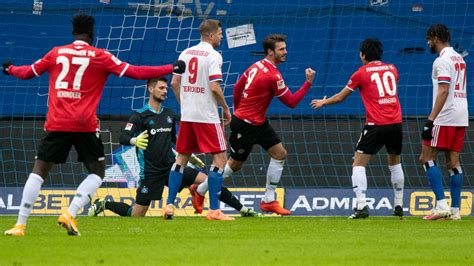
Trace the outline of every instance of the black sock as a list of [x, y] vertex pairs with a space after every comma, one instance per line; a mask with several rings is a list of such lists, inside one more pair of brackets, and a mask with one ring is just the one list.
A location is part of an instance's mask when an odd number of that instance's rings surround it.
[[219, 199], [221, 201], [232, 207], [238, 211], [240, 211], [241, 210], [243, 206], [239, 200], [225, 187], [222, 187], [221, 189], [221, 193]]
[[105, 204], [105, 209], [109, 210], [121, 216], [131, 216], [131, 212], [132, 208], [131, 206], [125, 203], [121, 202], [116, 202], [106, 201]]

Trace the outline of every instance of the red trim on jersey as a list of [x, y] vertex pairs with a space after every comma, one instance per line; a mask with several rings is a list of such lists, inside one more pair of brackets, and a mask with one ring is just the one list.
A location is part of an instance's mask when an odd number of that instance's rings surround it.
[[160, 66], [138, 66], [130, 65], [123, 75], [130, 78], [143, 80], [147, 79], [156, 78], [164, 76], [173, 72], [173, 65], [169, 64], [168, 65]]
[[451, 78], [449, 77], [440, 76], [439, 78], [438, 76], [438, 81], [446, 81], [450, 82], [451, 80]]
[[209, 78], [210, 81], [221, 80], [222, 80], [222, 75], [218, 74], [214, 75], [210, 75]]

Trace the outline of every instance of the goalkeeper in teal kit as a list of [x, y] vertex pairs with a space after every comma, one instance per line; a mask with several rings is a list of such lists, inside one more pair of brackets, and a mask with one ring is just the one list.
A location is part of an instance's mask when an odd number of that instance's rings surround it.
[[[150, 94], [149, 102], [141, 109], [133, 113], [130, 117], [120, 138], [121, 145], [134, 145], [137, 149], [137, 156], [140, 166], [140, 175], [139, 184], [136, 193], [136, 200], [133, 206], [120, 202], [111, 202], [100, 199], [95, 200], [89, 209], [88, 216], [95, 216], [105, 210], [109, 210], [121, 216], [145, 216], [152, 200], [161, 200], [164, 187], [168, 185], [168, 178], [169, 172], [175, 160], [175, 155], [173, 151], [173, 147], [176, 142], [176, 133], [175, 126], [179, 118], [171, 109], [162, 106], [162, 102], [166, 99], [167, 91], [167, 78], [150, 79], [147, 83], [148, 90]], [[219, 199], [223, 202], [239, 211], [242, 216], [257, 216], [256, 212], [243, 206], [239, 201], [227, 188], [223, 187]], [[206, 174], [190, 167], [186, 167], [184, 171], [183, 180], [180, 190], [195, 183], [198, 184], [208, 179]], [[198, 168], [204, 167], [204, 164], [198, 157], [192, 156], [190, 162]]]

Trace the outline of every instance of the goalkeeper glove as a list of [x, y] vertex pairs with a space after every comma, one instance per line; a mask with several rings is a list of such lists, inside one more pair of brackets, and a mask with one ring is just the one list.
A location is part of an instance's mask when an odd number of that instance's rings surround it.
[[9, 67], [13, 64], [12, 63], [11, 61], [5, 61], [2, 65], [3, 69], [3, 73], [6, 75], [9, 75], [9, 70], [8, 72]]
[[195, 155], [193, 154], [191, 154], [191, 156], [189, 160], [190, 163], [199, 168], [203, 168], [205, 166], [204, 162]]
[[184, 61], [180, 60], [178, 60], [174, 62], [173, 67], [173, 74], [181, 74], [185, 72], [186, 65]]
[[429, 120], [427, 120], [424, 125], [423, 128], [421, 135], [423, 140], [429, 141], [433, 139], [432, 133], [433, 125], [433, 121]]
[[147, 130], [146, 130], [141, 133], [141, 134], [136, 137], [131, 139], [130, 142], [133, 145], [139, 148], [144, 150], [147, 148], [148, 144], [148, 137]]

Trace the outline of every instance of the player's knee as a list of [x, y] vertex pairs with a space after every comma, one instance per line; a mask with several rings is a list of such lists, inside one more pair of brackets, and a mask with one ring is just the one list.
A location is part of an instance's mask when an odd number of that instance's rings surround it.
[[91, 162], [85, 163], [85, 166], [89, 173], [90, 174], [94, 174], [98, 176], [103, 179], [105, 175], [105, 162], [103, 161], [94, 161], [96, 162]]
[[277, 160], [285, 160], [287, 156], [287, 152], [285, 148], [281, 149], [272, 156], [272, 158], [276, 159]]

